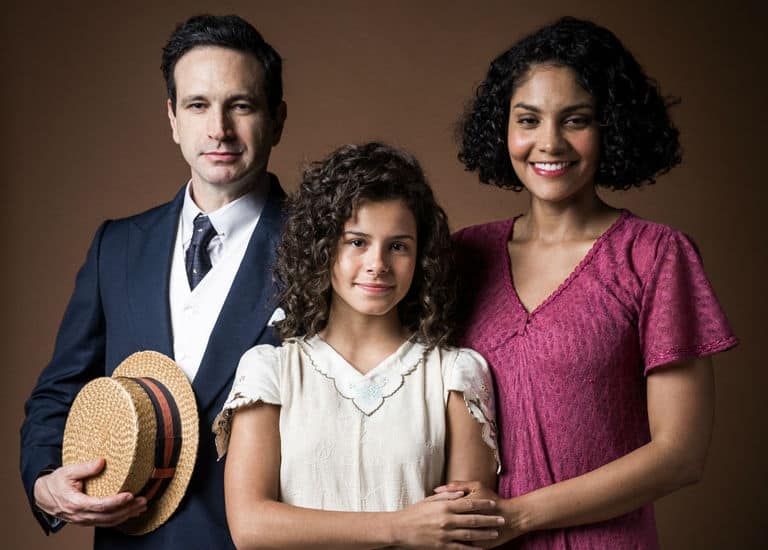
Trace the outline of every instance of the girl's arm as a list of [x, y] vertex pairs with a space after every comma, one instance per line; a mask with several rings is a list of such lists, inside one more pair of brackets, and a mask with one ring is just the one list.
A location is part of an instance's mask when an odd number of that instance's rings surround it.
[[[638, 449], [597, 469], [577, 477], [542, 488], [512, 499], [499, 499], [499, 508], [507, 521], [501, 538], [483, 546], [494, 546], [531, 531], [592, 523], [622, 515], [688, 484], [695, 483], [701, 478], [712, 431], [714, 404], [714, 385], [711, 361], [708, 357], [655, 368], [647, 377], [647, 402], [651, 441]], [[482, 490], [477, 483], [452, 482], [438, 490], [469, 491], [485, 498], [495, 498], [495, 494]]]
[[447, 436], [446, 443], [447, 465], [445, 478], [449, 480], [466, 479], [476, 480], [487, 488], [495, 488], [497, 463], [493, 450], [483, 441], [481, 424], [472, 417], [461, 393], [456, 391], [450, 391], [447, 406]]
[[[279, 406], [259, 404], [238, 410], [234, 417], [225, 471], [225, 494], [227, 518], [233, 540], [237, 548], [367, 549], [393, 545], [420, 548], [471, 549], [470, 541], [486, 541], [496, 537], [501, 518], [483, 514], [494, 510], [494, 501], [485, 500], [455, 499], [459, 494], [436, 495], [398, 512], [336, 512], [307, 509], [278, 502], [280, 465]], [[467, 544], [452, 541], [465, 540]]]

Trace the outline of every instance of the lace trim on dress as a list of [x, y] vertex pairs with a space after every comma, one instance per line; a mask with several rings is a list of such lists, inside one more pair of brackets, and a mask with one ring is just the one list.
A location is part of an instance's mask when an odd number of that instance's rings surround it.
[[250, 397], [239, 391], [235, 391], [228, 399], [223, 409], [215, 418], [212, 427], [212, 431], [215, 435], [215, 444], [217, 452], [217, 460], [219, 461], [223, 458], [227, 451], [231, 433], [231, 422], [233, 417], [237, 410], [243, 407], [260, 403], [268, 403], [270, 402], [258, 397]]
[[497, 441], [498, 433], [497, 425], [495, 419], [495, 400], [492, 388], [485, 382], [472, 377], [468, 386], [463, 388], [462, 395], [466, 406], [471, 415], [481, 426], [481, 435], [484, 442], [493, 452], [497, 467], [496, 470], [497, 475], [501, 473], [501, 463]]
[[414, 363], [406, 362], [400, 359], [406, 359], [413, 354], [407, 352], [403, 358], [398, 358], [397, 362], [400, 366], [399, 371], [390, 369], [385, 372], [372, 372], [369, 377], [356, 371], [358, 380], [354, 380], [334, 363], [316, 363], [311, 352], [304, 341], [297, 341], [302, 352], [306, 355], [315, 371], [319, 374], [332, 381], [338, 394], [344, 398], [352, 401], [356, 408], [369, 417], [381, 408], [385, 400], [393, 395], [404, 385], [405, 377], [415, 371], [424, 361], [424, 356], [426, 352], [419, 354], [419, 359]]

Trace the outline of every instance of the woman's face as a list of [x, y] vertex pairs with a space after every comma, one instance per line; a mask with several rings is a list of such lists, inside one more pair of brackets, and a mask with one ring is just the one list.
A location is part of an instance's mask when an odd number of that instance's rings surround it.
[[594, 194], [593, 182], [599, 159], [600, 139], [596, 118], [594, 100], [590, 94], [579, 85], [572, 68], [549, 65], [534, 65], [523, 78], [510, 100], [510, 113], [508, 129], [508, 148], [513, 169], [519, 178], [535, 199], [557, 203], [575, 200], [587, 193]]

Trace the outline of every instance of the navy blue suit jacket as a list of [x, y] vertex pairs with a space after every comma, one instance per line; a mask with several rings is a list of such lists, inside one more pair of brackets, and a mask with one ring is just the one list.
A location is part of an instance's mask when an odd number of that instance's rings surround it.
[[[141, 350], [153, 350], [174, 357], [169, 306], [169, 280], [171, 259], [185, 190], [183, 188], [172, 201], [141, 214], [124, 219], [106, 222], [98, 229], [84, 264], [78, 274], [74, 292], [60, 327], [52, 360], [42, 373], [25, 407], [26, 417], [21, 432], [21, 476], [32, 505], [34, 482], [43, 470], [61, 465], [61, 446], [66, 419], [70, 406], [81, 387], [94, 378], [108, 376], [128, 355]], [[192, 549], [233, 548], [225, 517], [223, 479], [224, 462], [217, 462], [211, 426], [229, 391], [240, 356], [253, 345], [266, 343], [277, 344], [276, 334], [267, 324], [275, 308], [272, 269], [282, 224], [282, 206], [284, 194], [273, 175], [266, 203], [213, 331], [193, 384], [200, 418], [200, 441], [196, 465], [187, 493], [173, 516], [159, 529], [142, 536], [124, 535], [113, 529], [95, 529], [95, 548]], [[48, 524], [37, 515], [45, 529]]]

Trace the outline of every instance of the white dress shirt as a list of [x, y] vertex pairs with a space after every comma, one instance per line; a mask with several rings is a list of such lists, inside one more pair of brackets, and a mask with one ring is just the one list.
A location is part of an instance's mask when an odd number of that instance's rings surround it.
[[258, 222], [266, 197], [266, 191], [254, 190], [207, 215], [216, 232], [208, 246], [212, 267], [194, 290], [190, 290], [185, 265], [185, 253], [191, 243], [194, 218], [202, 212], [197, 206], [191, 196], [188, 183], [183, 202], [171, 264], [169, 295], [174, 354], [175, 360], [191, 382], [197, 373], [211, 334], [241, 263], [253, 232]]

